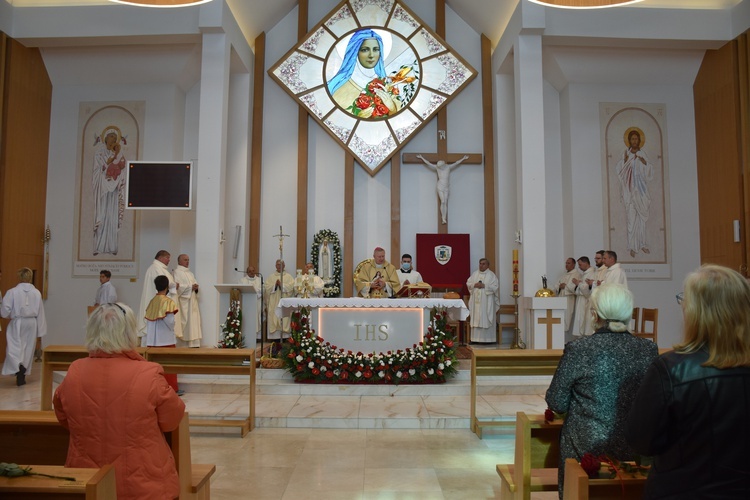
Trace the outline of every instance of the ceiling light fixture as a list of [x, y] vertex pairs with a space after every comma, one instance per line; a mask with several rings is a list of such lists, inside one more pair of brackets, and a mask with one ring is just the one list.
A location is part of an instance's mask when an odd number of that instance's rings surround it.
[[212, 0], [109, 0], [112, 2], [127, 5], [145, 7], [164, 8], [168, 8], [192, 6], [210, 2]]
[[589, 9], [614, 7], [637, 3], [643, 0], [529, 0], [531, 2], [550, 7], [576, 9]]

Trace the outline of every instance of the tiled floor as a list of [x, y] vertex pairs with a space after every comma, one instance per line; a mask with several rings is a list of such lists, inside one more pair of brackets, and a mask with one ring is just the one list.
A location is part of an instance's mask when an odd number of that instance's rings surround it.
[[[460, 382], [435, 387], [424, 394], [414, 387], [371, 396], [361, 388], [352, 388], [353, 394], [333, 395], [300, 394], [310, 392], [310, 388], [297, 389], [297, 394], [260, 394], [271, 389], [258, 390], [256, 413], [259, 426], [243, 439], [238, 434], [192, 433], [191, 440], [193, 461], [197, 463], [216, 463], [217, 469], [211, 483], [212, 499], [298, 499], [302, 498], [349, 499], [476, 499], [498, 498], [499, 482], [494, 465], [512, 461], [514, 442], [511, 432], [487, 433], [482, 441], [468, 429], [469, 400]], [[499, 383], [497, 387], [485, 387], [479, 401], [479, 413], [485, 416], [513, 416], [516, 411], [541, 412], [546, 407], [537, 387], [535, 394], [512, 394], [524, 390]], [[216, 386], [202, 393], [193, 382], [194, 392], [189, 392], [183, 397], [191, 414], [222, 414], [239, 416], [247, 414], [247, 392], [231, 386], [220, 389]], [[37, 363], [25, 386], [16, 388], [14, 377], [0, 377], [0, 409], [39, 409], [39, 367]], [[288, 387], [279, 392], [296, 392]]]

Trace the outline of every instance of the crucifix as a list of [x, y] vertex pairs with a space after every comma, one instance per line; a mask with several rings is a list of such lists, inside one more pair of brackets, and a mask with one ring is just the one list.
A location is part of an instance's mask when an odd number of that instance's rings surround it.
[[450, 175], [451, 171], [463, 164], [482, 164], [484, 156], [480, 153], [468, 154], [448, 154], [447, 149], [447, 119], [443, 109], [438, 114], [438, 135], [437, 139], [438, 147], [438, 153], [434, 154], [426, 153], [404, 153], [401, 160], [405, 164], [423, 164], [435, 170], [437, 174], [438, 214], [438, 233], [444, 234], [449, 232], [447, 222]]
[[538, 324], [543, 324], [547, 326], [547, 332], [546, 330], [547, 338], [547, 344], [546, 348], [551, 350], [552, 346], [552, 335], [553, 325], [562, 323], [560, 318], [554, 318], [552, 315], [552, 310], [547, 309], [547, 316], [543, 318], [538, 318], [537, 320]]

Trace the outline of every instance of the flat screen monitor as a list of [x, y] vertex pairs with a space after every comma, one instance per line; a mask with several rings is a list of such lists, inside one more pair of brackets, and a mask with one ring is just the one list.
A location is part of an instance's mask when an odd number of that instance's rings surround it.
[[192, 161], [172, 162], [132, 161], [128, 163], [127, 173], [126, 208], [140, 210], [152, 209], [159, 210], [190, 210], [192, 206]]

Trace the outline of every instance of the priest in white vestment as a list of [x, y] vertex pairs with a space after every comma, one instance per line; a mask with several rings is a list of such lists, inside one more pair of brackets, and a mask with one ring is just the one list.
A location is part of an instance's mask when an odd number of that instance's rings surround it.
[[280, 259], [276, 261], [276, 271], [270, 275], [264, 286], [264, 297], [266, 302], [267, 314], [267, 338], [275, 340], [289, 337], [290, 327], [290, 317], [286, 316], [282, 320], [275, 315], [275, 310], [282, 297], [291, 297], [294, 289], [294, 276], [284, 271], [285, 263]]
[[611, 250], [607, 250], [604, 255], [604, 263], [607, 267], [607, 271], [604, 279], [604, 283], [616, 283], [624, 285], [627, 289], [628, 286], [627, 277], [621, 266], [617, 261], [617, 254]]
[[588, 282], [594, 282], [596, 277], [596, 269], [590, 265], [590, 261], [588, 257], [584, 256], [578, 259], [578, 265], [583, 274], [580, 279], [573, 280], [576, 285], [576, 296], [575, 311], [573, 317], [572, 335], [575, 337], [586, 335], [591, 335], [593, 332], [593, 320], [589, 306], [589, 300], [591, 293], [591, 287]]
[[401, 266], [397, 271], [400, 283], [402, 287], [410, 284], [414, 285], [424, 281], [421, 275], [414, 267], [412, 263], [412, 256], [406, 253], [402, 255], [401, 262]]
[[483, 258], [479, 262], [479, 269], [473, 273], [467, 281], [467, 285], [470, 295], [468, 307], [470, 311], [471, 342], [492, 343], [496, 342], [497, 336], [496, 330], [497, 312], [500, 306], [499, 295], [499, 282], [497, 277], [489, 268], [489, 259]]
[[6, 355], [2, 369], [2, 375], [15, 375], [18, 387], [25, 384], [25, 376], [31, 373], [37, 337], [42, 337], [46, 335], [47, 329], [45, 314], [41, 294], [32, 284], [33, 276], [32, 270], [28, 268], [21, 268], [18, 272], [19, 284], [15, 287], [8, 290], [3, 298], [0, 308], [0, 315], [4, 318], [10, 318], [6, 333]]
[[305, 289], [307, 289], [308, 297], [318, 298], [323, 296], [325, 284], [321, 278], [315, 274], [314, 267], [312, 262], [307, 262], [304, 270], [299, 276], [295, 278], [295, 296], [302, 297], [305, 295]]
[[[159, 250], [156, 255], [154, 260], [147, 270], [144, 277], [141, 298], [137, 316], [138, 335], [141, 339], [141, 345], [145, 347], [146, 323], [145, 314], [148, 304], [155, 295], [157, 291], [154, 284], [154, 280], [157, 276], [162, 275], [166, 276], [169, 281], [168, 295], [173, 301], [177, 300], [178, 287], [173, 277], [168, 268], [171, 258], [170, 252], [164, 250]], [[182, 339], [182, 329], [179, 321], [175, 326], [175, 336]]]
[[117, 302], [117, 294], [113, 285], [110, 281], [111, 277], [111, 272], [108, 270], [102, 270], [99, 275], [100, 285], [96, 293], [94, 306], [98, 306], [102, 304], [114, 303]]
[[355, 286], [358, 294], [363, 297], [370, 298], [387, 298], [392, 297], [397, 293], [401, 286], [395, 266], [387, 262], [385, 258], [385, 250], [380, 247], [376, 247], [373, 253], [373, 259], [364, 263], [354, 277]]
[[199, 286], [192, 271], [189, 268], [190, 260], [188, 254], [182, 254], [178, 256], [178, 266], [174, 271], [173, 276], [176, 283], [179, 284], [177, 296], [178, 300], [177, 305], [179, 309], [177, 316], [182, 329], [182, 338], [181, 347], [200, 347], [202, 335], [201, 319], [198, 300], [199, 290]]
[[253, 286], [256, 292], [257, 307], [256, 322], [255, 329], [256, 335], [256, 339], [260, 339], [261, 337], [263, 306], [263, 294], [262, 277], [256, 272], [256, 268], [252, 265], [248, 265], [245, 274], [240, 281], [241, 284], [248, 284]]
[[578, 280], [582, 277], [580, 273], [576, 268], [576, 262], [574, 258], [567, 258], [565, 264], [566, 273], [562, 275], [558, 281], [557, 288], [557, 295], [560, 297], [565, 297], [567, 300], [564, 325], [566, 336], [569, 335], [573, 313], [574, 313], [576, 296], [575, 293], [575, 284], [572, 280]]

